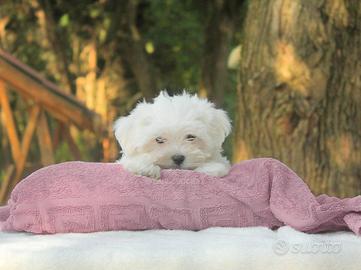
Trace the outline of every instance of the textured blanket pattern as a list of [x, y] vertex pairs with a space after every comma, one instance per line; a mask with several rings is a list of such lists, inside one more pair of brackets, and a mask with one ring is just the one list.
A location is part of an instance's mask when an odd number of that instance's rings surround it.
[[136, 176], [123, 169], [119, 164], [103, 163], [70, 162], [54, 165], [38, 170], [23, 180], [13, 191], [7, 206], [0, 210], [1, 226], [3, 230], [26, 231], [36, 233], [85, 232], [116, 230], [177, 229], [192, 230], [199, 230], [211, 227], [231, 227], [264, 226], [271, 228], [287, 225], [304, 232], [317, 232], [349, 229], [359, 235], [361, 231], [361, 196], [344, 199], [340, 199], [324, 195], [315, 197], [304, 182], [289, 168], [277, 160], [264, 158], [245, 161], [232, 167], [230, 174], [222, 178], [217, 178], [191, 171], [181, 170], [164, 170], [159, 181], [141, 176]]

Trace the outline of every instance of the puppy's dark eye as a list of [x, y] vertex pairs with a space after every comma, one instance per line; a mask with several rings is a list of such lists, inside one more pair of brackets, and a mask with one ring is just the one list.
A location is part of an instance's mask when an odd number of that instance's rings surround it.
[[154, 140], [159, 144], [162, 144], [166, 142], [166, 139], [162, 137], [158, 137]]
[[188, 141], [194, 141], [196, 138], [197, 137], [191, 134], [188, 134], [185, 139]]

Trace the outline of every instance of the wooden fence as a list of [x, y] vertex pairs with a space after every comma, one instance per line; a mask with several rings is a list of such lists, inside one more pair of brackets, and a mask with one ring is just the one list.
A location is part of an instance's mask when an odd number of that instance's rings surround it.
[[[66, 93], [60, 89], [53, 83], [46, 79], [37, 72], [24, 64], [11, 55], [0, 49], [0, 108], [2, 111], [3, 121], [1, 121], [5, 130], [9, 141], [12, 159], [13, 163], [6, 168], [5, 175], [1, 183], [0, 194], [0, 204], [5, 202], [14, 186], [20, 181], [23, 175], [32, 140], [35, 133], [37, 138], [40, 152], [40, 156], [42, 165], [48, 165], [54, 163], [54, 150], [57, 139], [53, 137], [48, 124], [48, 117], [51, 117], [58, 121], [62, 134], [69, 146], [69, 148], [75, 159], [80, 159], [80, 152], [69, 131], [69, 126], [74, 125], [81, 130], [86, 129], [102, 137], [104, 129], [101, 117], [97, 114], [89, 109], [74, 97]], [[10, 92], [12, 91], [26, 102], [28, 114], [27, 124], [23, 134], [19, 134], [14, 110], [11, 105], [10, 100]], [[0, 165], [2, 158], [0, 155]]]

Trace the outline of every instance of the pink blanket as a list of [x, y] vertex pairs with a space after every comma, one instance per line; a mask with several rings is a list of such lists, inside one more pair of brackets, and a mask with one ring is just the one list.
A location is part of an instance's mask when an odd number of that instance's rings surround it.
[[357, 234], [361, 234], [361, 196], [344, 199], [340, 199], [324, 195], [315, 197], [303, 181], [295, 173], [282, 163], [273, 159], [262, 158], [245, 161], [233, 166], [229, 174], [221, 179], [192, 171], [180, 170], [164, 170], [159, 181], [141, 176], [136, 176], [124, 170], [119, 164], [103, 163], [70, 162], [54, 165], [38, 170], [19, 183], [12, 193], [7, 206], [0, 208], [0, 227], [4, 230], [26, 231], [36, 233], [85, 232], [121, 230], [173, 229], [198, 230], [215, 226], [229, 227], [264, 226], [275, 228], [284, 225], [288, 225], [301, 231], [312, 232], [343, 230], [351, 230]]

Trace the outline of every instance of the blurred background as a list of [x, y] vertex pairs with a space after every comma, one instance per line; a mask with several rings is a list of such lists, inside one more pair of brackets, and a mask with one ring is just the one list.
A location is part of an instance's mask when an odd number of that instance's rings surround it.
[[274, 157], [288, 165], [308, 183], [315, 194], [326, 193], [343, 197], [361, 195], [361, 0], [268, 0], [217, 0], [199, 1], [181, 0], [90, 0], [72, 1], [50, 0], [1, 0], [0, 8], [0, 202], [4, 203], [13, 187], [25, 176], [42, 166], [70, 160], [112, 162], [119, 157], [119, 149], [113, 137], [112, 124], [117, 117], [128, 114], [140, 99], [150, 100], [165, 88], [171, 94], [186, 90], [208, 98], [227, 111], [232, 119], [233, 131], [225, 144], [225, 153], [234, 162], [257, 157]]

